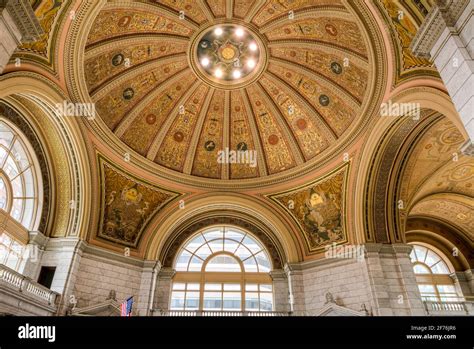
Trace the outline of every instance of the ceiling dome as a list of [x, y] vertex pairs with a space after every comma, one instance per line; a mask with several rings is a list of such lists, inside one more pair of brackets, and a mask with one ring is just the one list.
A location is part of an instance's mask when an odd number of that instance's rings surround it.
[[[348, 134], [352, 132], [360, 119], [372, 79], [370, 56], [362, 25], [353, 11], [336, 0], [287, 1], [267, 2], [261, 6], [252, 0], [218, 1], [162, 1], [116, 2], [107, 3], [99, 13], [89, 33], [85, 51], [85, 77], [89, 94], [104, 125], [132, 150], [162, 167], [193, 176], [217, 179], [245, 179], [277, 174], [295, 168], [326, 154]], [[230, 2], [234, 8], [226, 7]]]

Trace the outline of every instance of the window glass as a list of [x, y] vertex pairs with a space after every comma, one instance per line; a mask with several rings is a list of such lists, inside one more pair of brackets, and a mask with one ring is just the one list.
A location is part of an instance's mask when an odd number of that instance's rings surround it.
[[37, 211], [36, 206], [38, 205], [36, 185], [34, 174], [35, 169], [31, 160], [32, 154], [28, 153], [28, 148], [19, 134], [4, 121], [0, 121], [0, 208], [8, 212], [10, 216], [19, 222], [27, 229], [33, 229], [34, 216]]
[[239, 263], [233, 257], [226, 255], [218, 255], [210, 259], [206, 267], [206, 272], [241, 272], [241, 268]]
[[[227, 227], [215, 227], [197, 234], [188, 240], [182, 247], [175, 260], [175, 268], [179, 276], [180, 281], [173, 284], [171, 299], [172, 310], [194, 311], [198, 310], [211, 311], [271, 311], [273, 307], [273, 290], [269, 273], [273, 269], [267, 252], [257, 239], [238, 229]], [[181, 280], [191, 281], [185, 283]]]
[[26, 249], [25, 245], [22, 244], [6, 234], [5, 232], [0, 235], [0, 264], [3, 264], [12, 269], [21, 272], [22, 263], [27, 256]]
[[5, 210], [8, 199], [8, 195], [6, 185], [3, 179], [0, 176], [0, 209], [1, 209]]
[[457, 301], [462, 300], [462, 296], [458, 295], [453, 280], [449, 277], [450, 273], [450, 270], [447, 264], [438, 253], [424, 246], [414, 245], [413, 249], [410, 256], [413, 264], [414, 271], [417, 276], [418, 284], [421, 296], [424, 301], [442, 302]]

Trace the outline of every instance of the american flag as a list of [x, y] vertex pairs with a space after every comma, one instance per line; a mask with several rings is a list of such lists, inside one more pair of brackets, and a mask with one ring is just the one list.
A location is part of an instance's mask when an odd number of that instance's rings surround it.
[[121, 316], [131, 316], [133, 301], [133, 296], [121, 303]]

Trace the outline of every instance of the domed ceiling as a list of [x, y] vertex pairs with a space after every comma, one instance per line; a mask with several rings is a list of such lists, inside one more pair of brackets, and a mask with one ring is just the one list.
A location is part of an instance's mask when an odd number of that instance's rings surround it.
[[[124, 143], [135, 152], [163, 167], [194, 176], [218, 179], [244, 179], [276, 174], [294, 168], [328, 153], [342, 138], [355, 130], [360, 118], [372, 80], [368, 44], [357, 16], [339, 0], [283, 1], [268, 1], [264, 3], [250, 0], [220, 1], [161, 0], [157, 1], [109, 2], [102, 8], [90, 30], [85, 51], [85, 77], [89, 93], [104, 124]], [[221, 152], [227, 149], [226, 158], [233, 151], [256, 151], [256, 164], [244, 160], [230, 165], [218, 160]]]

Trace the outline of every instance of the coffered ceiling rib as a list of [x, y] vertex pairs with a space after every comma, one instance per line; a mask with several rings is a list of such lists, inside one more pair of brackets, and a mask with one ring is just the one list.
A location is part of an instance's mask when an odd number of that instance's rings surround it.
[[155, 2], [151, 4], [139, 2], [134, 2], [134, 6], [145, 11], [152, 12], [163, 12], [168, 18], [179, 21], [189, 28], [193, 29], [195, 31], [199, 29], [199, 24], [188, 16], [185, 16], [184, 19], [179, 19], [179, 12], [163, 4], [157, 3]]
[[87, 46], [86, 45], [85, 60], [91, 59], [96, 56], [115, 49], [121, 49], [136, 44], [152, 44], [158, 42], [180, 42], [185, 43], [189, 42], [189, 37], [172, 34], [160, 33], [132, 33], [106, 39]]
[[319, 50], [331, 53], [331, 51], [336, 50], [343, 55], [344, 58], [348, 58], [350, 62], [352, 62], [364, 69], [368, 70], [370, 68], [369, 65], [368, 58], [361, 54], [345, 47], [331, 43], [314, 39], [297, 39], [291, 40], [287, 39], [285, 40], [273, 40], [268, 43], [268, 48], [270, 49], [274, 47], [301, 48], [313, 49], [317, 48]]
[[188, 74], [190, 74], [190, 69], [188, 68], [166, 80], [162, 83], [158, 85], [143, 98], [133, 109], [133, 110], [125, 115], [114, 130], [114, 133], [118, 136], [120, 139], [131, 124], [147, 105], [155, 99], [156, 99], [157, 95], [170, 86], [181, 79]]
[[[323, 18], [329, 16], [349, 21], [353, 21], [353, 16], [349, 13], [343, 8], [336, 6], [329, 7], [327, 6], [322, 6], [320, 7], [307, 8], [300, 10], [294, 11], [294, 19], [291, 21], [295, 21], [305, 19], [316, 19]], [[288, 14], [286, 11], [284, 15], [272, 20], [264, 25], [260, 28], [260, 32], [263, 34], [289, 23]]]
[[169, 116], [156, 136], [151, 145], [149, 149], [146, 157], [151, 160], [154, 161], [165, 136], [168, 132], [174, 121], [179, 114], [179, 107], [186, 104], [186, 102], [192, 95], [202, 83], [198, 80], [193, 83], [193, 85], [181, 97], [177, 102], [172, 111], [168, 114]]
[[226, 19], [232, 19], [233, 15], [234, 0], [226, 0]]
[[90, 91], [91, 98], [95, 100], [99, 100], [107, 95], [112, 89], [129, 80], [139, 75], [156, 69], [162, 65], [180, 60], [186, 61], [186, 53], [182, 52], [184, 53], [173, 54], [148, 61], [135, 65], [131, 65], [131, 67], [127, 69], [122, 71], [115, 75], [110, 77]]
[[314, 116], [313, 120], [315, 121], [316, 126], [322, 130], [330, 142], [334, 141], [338, 139], [338, 137], [336, 133], [325, 119], [319, 112], [316, 108], [315, 108], [307, 101], [305, 97], [301, 96], [296, 90], [283, 79], [277, 76], [270, 71], [265, 72], [265, 76], [281, 87], [283, 87], [286, 92], [291, 95], [291, 97], [299, 102], [303, 107], [311, 112], [309, 116]]
[[268, 175], [268, 171], [266, 162], [262, 143], [258, 133], [258, 128], [256, 124], [255, 115], [251, 107], [249, 98], [248, 97], [248, 93], [246, 89], [242, 89], [244, 90], [239, 91], [243, 99], [246, 112], [251, 131], [256, 152], [257, 150], [258, 167], [260, 176], [264, 176]]
[[351, 102], [350, 104], [354, 105], [354, 109], [356, 108], [360, 108], [361, 104], [361, 101], [349, 91], [339, 84], [328, 77], [314, 70], [307, 67], [296, 62], [289, 61], [285, 59], [280, 58], [271, 56], [269, 60], [270, 65], [272, 63], [289, 68], [290, 69], [314, 78], [324, 85], [331, 87], [334, 92], [340, 95], [343, 95], [347, 101]]
[[273, 23], [280, 21], [289, 20], [289, 10], [293, 11], [295, 18], [298, 13], [301, 15], [302, 13], [310, 11], [313, 13], [322, 10], [329, 9], [335, 12], [339, 12], [343, 11], [346, 12], [346, 8], [342, 5], [337, 5], [321, 4], [323, 5], [318, 5], [307, 7], [302, 8], [304, 9], [297, 10], [299, 9], [290, 8], [288, 9], [280, 15], [263, 23], [260, 23], [260, 27], [263, 28], [273, 25]]
[[265, 5], [266, 1], [267, 0], [257, 0], [247, 14], [244, 19], [244, 21], [248, 23], [252, 22], [252, 21], [254, 17], [263, 5]]
[[[230, 149], [230, 122], [231, 104], [230, 91], [226, 89], [225, 93], [224, 110], [223, 133], [223, 149]], [[222, 165], [222, 173], [221, 177], [226, 180], [230, 178], [230, 166], [226, 161]]]
[[294, 157], [297, 165], [303, 164], [306, 160], [304, 156], [303, 152], [299, 145], [297, 138], [288, 122], [286, 118], [265, 89], [259, 80], [255, 85], [259, 90], [264, 101], [267, 106], [273, 114], [278, 123], [281, 127], [282, 132], [289, 144], [289, 146]]
[[202, 10], [206, 18], [209, 23], [213, 23], [215, 21], [215, 17], [206, 0], [196, 0], [197, 3]]
[[188, 152], [185, 159], [183, 170], [184, 173], [189, 174], [192, 172], [192, 169], [198, 144], [201, 136], [202, 130], [210, 105], [213, 95], [214, 97], [215, 89], [211, 88], [209, 92], [206, 96], [203, 106], [199, 114], [195, 129], [192, 135], [190, 143]]

